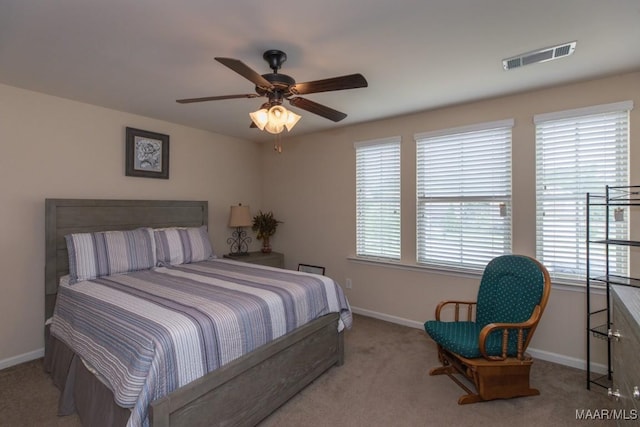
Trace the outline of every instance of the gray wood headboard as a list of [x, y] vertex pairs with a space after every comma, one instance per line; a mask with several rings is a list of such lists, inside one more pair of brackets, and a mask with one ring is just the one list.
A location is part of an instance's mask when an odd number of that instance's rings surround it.
[[71, 233], [116, 230], [127, 230], [145, 226], [156, 228], [177, 226], [194, 227], [208, 224], [208, 201], [128, 200], [83, 199], [45, 199], [45, 319], [49, 318], [53, 313], [59, 278], [68, 273], [68, 255], [64, 236]]

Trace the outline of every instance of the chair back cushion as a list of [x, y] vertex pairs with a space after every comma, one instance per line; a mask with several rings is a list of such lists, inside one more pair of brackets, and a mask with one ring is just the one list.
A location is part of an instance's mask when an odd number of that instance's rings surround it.
[[485, 268], [479, 289], [477, 303], [476, 323], [481, 328], [490, 323], [506, 322], [511, 323], [524, 322], [530, 318], [536, 305], [540, 304], [543, 295], [545, 282], [544, 275], [535, 261], [530, 258], [519, 255], [504, 255], [493, 259]]

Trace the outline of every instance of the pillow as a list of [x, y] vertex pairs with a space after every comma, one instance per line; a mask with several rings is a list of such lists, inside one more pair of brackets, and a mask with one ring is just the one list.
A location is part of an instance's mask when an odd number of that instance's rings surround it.
[[70, 284], [114, 274], [153, 268], [156, 263], [155, 239], [151, 228], [139, 228], [134, 230], [124, 231], [112, 231], [89, 233], [78, 233], [65, 236], [68, 251]]
[[200, 226], [202, 227], [154, 229], [157, 262], [159, 266], [164, 266], [184, 264], [196, 262], [214, 258], [213, 251], [209, 239], [206, 226]]

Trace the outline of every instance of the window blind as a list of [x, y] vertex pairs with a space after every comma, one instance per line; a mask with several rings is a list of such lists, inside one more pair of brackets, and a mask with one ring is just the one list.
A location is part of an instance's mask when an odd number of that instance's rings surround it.
[[513, 119], [415, 135], [417, 152], [417, 263], [457, 268], [467, 270], [483, 270], [487, 263], [496, 256], [511, 252], [511, 133]]
[[400, 210], [401, 206], [400, 155], [400, 137], [355, 143], [356, 155], [356, 248], [357, 256], [399, 260], [401, 255], [401, 223]]
[[[605, 186], [628, 186], [628, 125], [631, 103], [624, 102], [576, 110], [535, 116], [536, 136], [536, 256], [547, 268], [553, 278], [572, 280], [584, 280], [586, 269], [586, 193], [604, 195]], [[627, 248], [610, 246], [610, 274], [627, 275], [628, 265]], [[605, 238], [605, 209], [595, 207], [590, 212], [590, 239], [595, 240]], [[605, 245], [590, 245], [590, 264], [591, 274], [605, 274]], [[609, 239], [628, 239], [628, 221], [613, 221], [612, 209]]]

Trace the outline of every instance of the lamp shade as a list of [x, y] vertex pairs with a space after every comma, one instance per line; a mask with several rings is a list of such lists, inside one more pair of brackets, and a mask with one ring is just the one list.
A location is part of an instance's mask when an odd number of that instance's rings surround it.
[[300, 120], [301, 116], [294, 113], [290, 111], [288, 111], [287, 119], [284, 125], [287, 129], [289, 131], [294, 127], [299, 120]]
[[237, 206], [231, 206], [230, 210], [229, 221], [228, 226], [233, 228], [242, 227], [247, 227], [252, 225], [252, 219], [250, 214], [250, 210], [249, 206], [244, 206], [240, 204]]
[[262, 108], [258, 110], [249, 114], [251, 119], [254, 123], [260, 130], [264, 130], [265, 127], [268, 121], [268, 111], [266, 108]]

